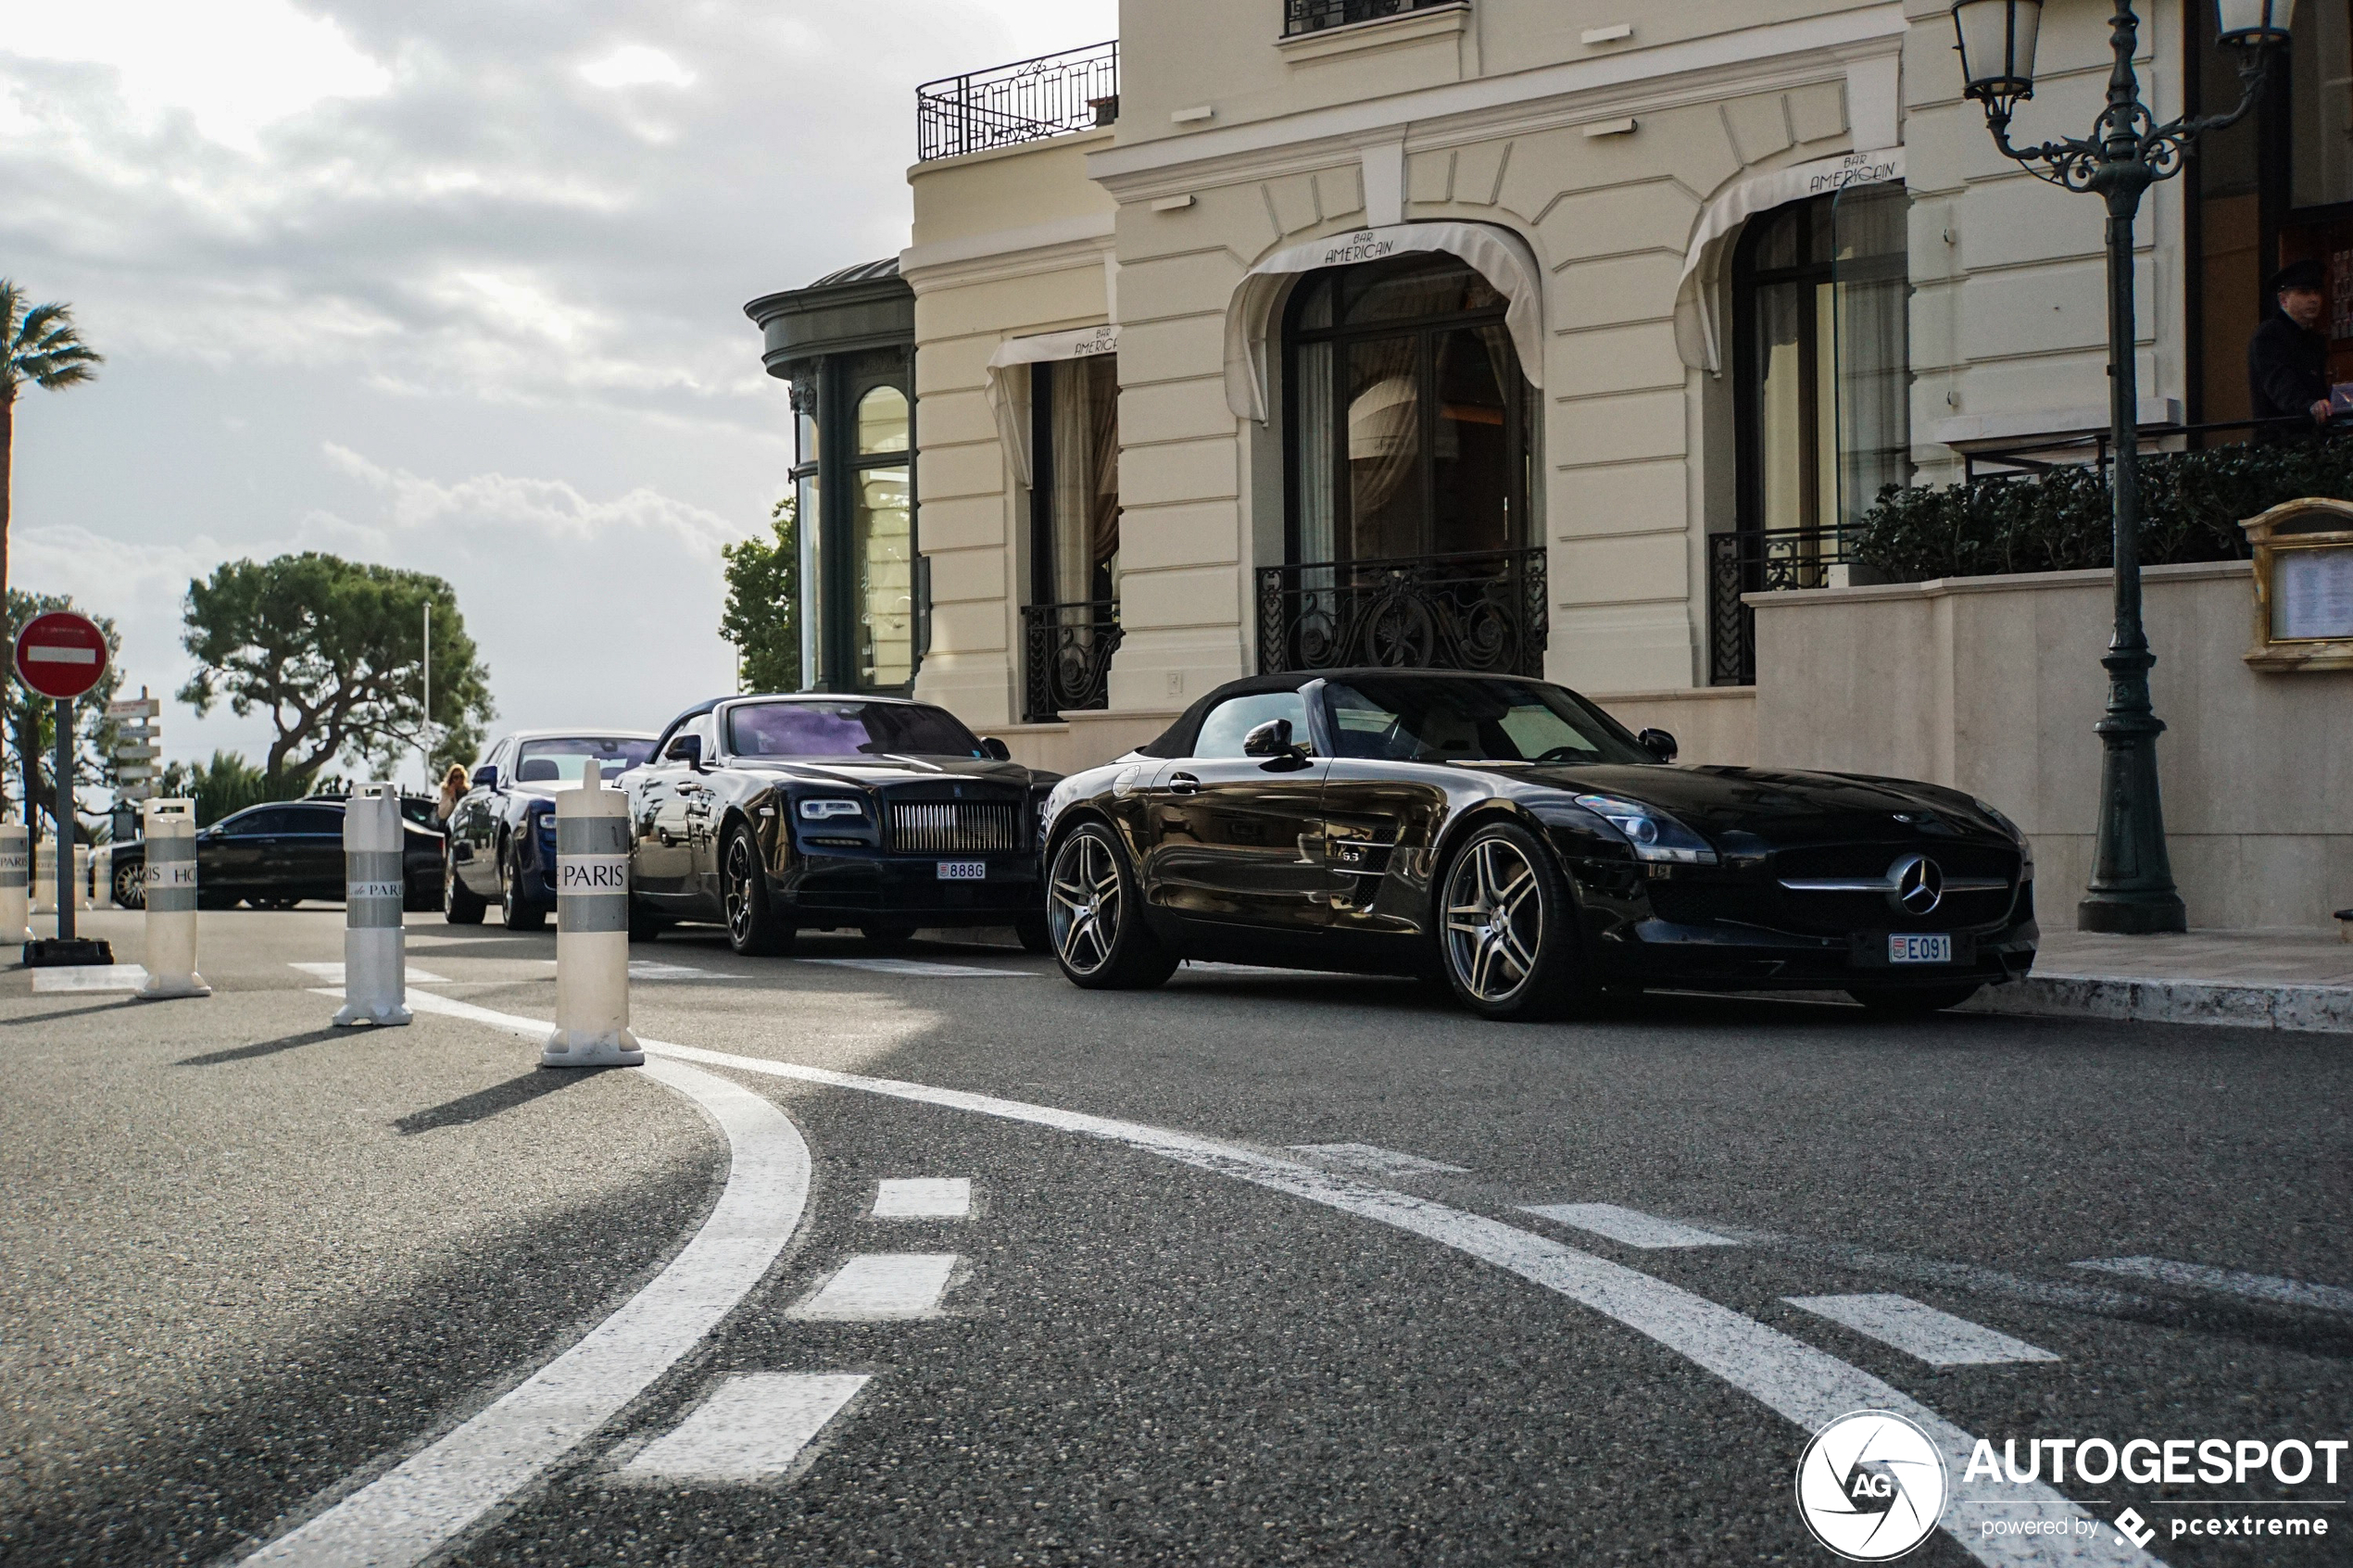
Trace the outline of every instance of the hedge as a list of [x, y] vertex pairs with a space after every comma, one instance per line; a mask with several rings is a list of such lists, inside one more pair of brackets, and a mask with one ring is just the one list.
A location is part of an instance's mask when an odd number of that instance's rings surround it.
[[[1942, 488], [1888, 486], [1848, 538], [1850, 558], [1889, 582], [2100, 568], [2112, 564], [2109, 490], [2104, 471], [2085, 466]], [[2141, 462], [2144, 565], [2245, 558], [2250, 552], [2237, 523], [2285, 501], [2310, 496], [2353, 500], [2353, 439], [2281, 446], [2237, 446], [2145, 457]]]

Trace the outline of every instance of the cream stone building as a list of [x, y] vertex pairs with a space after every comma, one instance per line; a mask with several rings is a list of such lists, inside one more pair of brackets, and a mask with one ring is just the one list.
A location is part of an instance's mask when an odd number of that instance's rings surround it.
[[[2106, 325], [2099, 203], [2042, 184], [1999, 156], [1960, 83], [1948, 0], [1127, 0], [1118, 42], [925, 86], [909, 246], [897, 257], [749, 306], [800, 416], [809, 684], [829, 690], [912, 690], [1050, 767], [1115, 756], [1216, 684], [1250, 671], [1378, 660], [1538, 671], [1682, 736], [1687, 759], [1755, 760], [1754, 590], [1844, 584], [1838, 535], [1886, 483], [1930, 482], [2105, 424]], [[2149, 196], [2141, 231], [2140, 371], [2145, 427], [2245, 418], [2244, 353], [2271, 267], [2304, 255], [2327, 257], [2340, 282], [2337, 332], [2353, 338], [2353, 164], [2346, 0], [2305, 0], [2278, 86], [2261, 112]], [[2047, 0], [2037, 94], [2020, 114], [2021, 137], [2082, 133], [2108, 77], [2109, 0]], [[2144, 0], [2143, 90], [2161, 115], [2236, 96], [2208, 0]]]

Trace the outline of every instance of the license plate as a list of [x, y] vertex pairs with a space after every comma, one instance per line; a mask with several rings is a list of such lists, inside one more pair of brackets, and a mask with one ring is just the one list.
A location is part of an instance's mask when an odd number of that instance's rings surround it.
[[937, 863], [937, 878], [945, 881], [985, 881], [987, 877], [987, 861], [941, 861]]
[[1948, 934], [1891, 935], [1888, 938], [1887, 957], [1890, 964], [1949, 963], [1953, 961], [1952, 938]]

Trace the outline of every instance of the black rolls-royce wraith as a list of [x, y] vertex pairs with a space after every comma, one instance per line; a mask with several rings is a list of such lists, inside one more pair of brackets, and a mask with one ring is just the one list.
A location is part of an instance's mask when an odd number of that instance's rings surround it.
[[1062, 781], [1048, 800], [1048, 924], [1063, 972], [1082, 987], [1156, 985], [1185, 957], [1312, 968], [1442, 976], [1467, 1008], [1495, 1018], [1556, 1017], [1610, 988], [1837, 989], [1887, 1011], [1932, 1011], [2029, 971], [2036, 947], [2031, 854], [2023, 835], [1994, 808], [1951, 788], [1879, 777], [1674, 763], [1674, 738], [1655, 730], [1636, 736], [1570, 690], [1530, 679], [1363, 669], [1245, 679], [1218, 688], [1139, 752]]
[[1046, 792], [1058, 777], [1013, 763], [1002, 741], [980, 739], [944, 709], [900, 699], [828, 696], [766, 696], [711, 700], [680, 714], [661, 735], [649, 764], [622, 776], [633, 824], [631, 935], [643, 941], [675, 921], [720, 922], [737, 952], [783, 952], [799, 929], [858, 929], [876, 943], [900, 943], [923, 927], [1013, 926], [1035, 950], [1045, 950], [1045, 923], [1038, 875], [1038, 823]]

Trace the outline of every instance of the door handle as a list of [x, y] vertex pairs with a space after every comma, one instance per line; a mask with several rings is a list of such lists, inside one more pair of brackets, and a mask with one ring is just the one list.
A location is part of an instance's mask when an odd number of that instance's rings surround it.
[[1198, 794], [1202, 786], [1198, 777], [1188, 772], [1179, 771], [1171, 775], [1167, 782], [1167, 788], [1172, 795], [1189, 796]]

